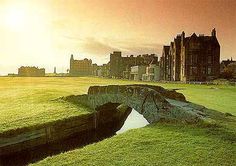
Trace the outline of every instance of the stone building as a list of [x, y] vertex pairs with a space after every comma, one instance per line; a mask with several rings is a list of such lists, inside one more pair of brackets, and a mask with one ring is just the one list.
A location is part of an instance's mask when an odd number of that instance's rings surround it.
[[161, 69], [160, 74], [160, 78], [163, 80], [170, 80], [168, 79], [169, 77], [169, 73], [168, 75], [169, 71], [168, 73], [169, 69], [169, 62], [168, 64], [169, 60], [169, 54], [170, 46], [163, 46], [162, 57], [160, 59], [160, 65]]
[[45, 69], [43, 68], [34, 67], [33, 65], [33, 67], [27, 66], [20, 66], [22, 67], [18, 68], [18, 76], [25, 77], [41, 77], [45, 76]]
[[163, 80], [172, 81], [185, 81], [183, 82], [192, 81], [206, 81], [214, 79], [219, 77], [220, 71], [220, 46], [216, 36], [216, 31], [217, 30], [213, 29], [211, 35], [212, 36], [207, 36], [201, 35], [197, 36], [194, 32], [190, 37], [186, 37], [184, 32], [176, 37], [169, 47], [169, 52], [167, 51], [168, 46], [164, 46], [161, 61], [161, 75]]
[[232, 56], [231, 59], [223, 60], [222, 61], [220, 65], [220, 72], [223, 72], [225, 68], [228, 68], [226, 67], [232, 63], [236, 63], [236, 61], [232, 59]]
[[69, 72], [70, 76], [83, 76], [92, 75], [93, 70], [92, 61], [93, 60], [85, 58], [84, 60], [74, 60], [74, 59], [73, 55], [71, 55], [70, 62], [70, 68]]
[[176, 39], [175, 37], [174, 40], [172, 45], [171, 45], [169, 54], [170, 54], [172, 61], [170, 63], [171, 67], [170, 69], [171, 71], [171, 75], [170, 80], [173, 81], [180, 81], [181, 62], [181, 35], [177, 35]]
[[149, 54], [139, 55], [136, 57], [132, 56], [134, 55], [123, 57], [122, 58], [121, 52], [115, 51], [114, 52], [110, 54], [110, 76], [114, 78], [127, 78], [130, 74], [130, 68], [133, 66], [137, 66], [144, 65], [144, 66], [149, 64], [153, 61], [157, 63], [158, 61], [158, 57], [154, 54]]
[[110, 62], [106, 63], [108, 64], [103, 64], [101, 67], [101, 76], [104, 77], [110, 77]]
[[160, 79], [160, 66], [158, 62], [158, 64], [150, 63], [152, 64], [148, 64], [150, 65], [146, 67], [146, 73], [142, 75], [142, 80], [145, 81], [159, 81]]
[[132, 66], [131, 68], [130, 75], [130, 79], [133, 80], [138, 81], [142, 80], [142, 75], [145, 74], [146, 70], [146, 66], [140, 65], [138, 66]]

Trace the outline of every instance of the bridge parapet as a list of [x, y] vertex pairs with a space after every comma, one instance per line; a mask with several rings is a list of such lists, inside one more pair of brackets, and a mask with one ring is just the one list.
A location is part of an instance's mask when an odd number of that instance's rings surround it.
[[204, 107], [196, 107], [193, 103], [187, 102], [183, 94], [177, 92], [172, 90], [167, 90], [159, 86], [145, 85], [133, 84], [135, 85], [119, 85], [97, 86], [91, 86], [88, 90], [88, 94], [82, 95], [77, 96], [77, 102], [81, 102], [92, 108], [96, 111], [104, 105], [108, 103], [120, 104], [124, 104], [129, 107], [134, 109], [145, 117], [150, 123], [163, 120], [164, 121], [180, 121], [184, 122], [193, 123], [203, 120], [207, 117], [205, 115], [202, 111], [206, 108]]

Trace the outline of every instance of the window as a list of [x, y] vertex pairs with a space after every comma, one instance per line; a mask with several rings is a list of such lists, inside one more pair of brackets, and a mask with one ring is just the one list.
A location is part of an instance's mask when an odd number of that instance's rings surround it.
[[193, 54], [192, 57], [192, 64], [197, 64], [197, 54]]
[[212, 56], [208, 56], [208, 64], [211, 64], [212, 62]]
[[212, 71], [211, 67], [208, 67], [208, 72], [207, 72], [209, 76], [212, 72]]
[[206, 74], [206, 67], [203, 67], [202, 70], [202, 74]]

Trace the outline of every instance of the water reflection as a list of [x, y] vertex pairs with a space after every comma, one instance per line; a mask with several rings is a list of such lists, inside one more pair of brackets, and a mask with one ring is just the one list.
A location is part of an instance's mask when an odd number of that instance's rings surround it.
[[139, 114], [136, 110], [132, 109], [132, 111], [126, 120], [124, 124], [120, 130], [116, 132], [116, 134], [120, 134], [126, 131], [131, 129], [140, 128], [145, 126], [149, 124], [149, 122], [142, 116], [144, 115]]

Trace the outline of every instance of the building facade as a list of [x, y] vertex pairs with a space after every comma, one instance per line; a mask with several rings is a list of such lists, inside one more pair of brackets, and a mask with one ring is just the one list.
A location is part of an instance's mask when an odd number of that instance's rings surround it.
[[18, 76], [25, 77], [41, 77], [45, 76], [45, 69], [43, 68], [34, 67], [33, 65], [33, 67], [25, 66], [20, 66], [22, 67], [18, 68]]
[[156, 63], [158, 63], [158, 57], [154, 54], [149, 54], [139, 55], [136, 57], [132, 56], [134, 55], [123, 57], [122, 58], [121, 52], [116, 51], [110, 54], [110, 76], [114, 78], [128, 78], [130, 75], [130, 68], [133, 66], [144, 66], [149, 65], [152, 61]]
[[85, 58], [84, 60], [75, 60], [73, 56], [74, 55], [71, 55], [70, 62], [70, 68], [69, 72], [70, 76], [83, 76], [92, 75], [93, 71], [92, 60], [90, 59]]
[[219, 77], [220, 71], [220, 46], [216, 36], [216, 31], [217, 30], [213, 29], [211, 35], [212, 36], [207, 36], [201, 35], [197, 36], [194, 32], [190, 37], [186, 37], [184, 32], [176, 37], [173, 42], [171, 42], [170, 46], [164, 46], [161, 61], [161, 79], [169, 81], [181, 81], [185, 82], [190, 81], [206, 81], [214, 79]]
[[142, 80], [145, 81], [159, 81], [160, 79], [160, 65], [158, 64], [151, 64], [153, 63], [149, 64], [150, 65], [146, 67], [146, 73], [142, 75]]
[[130, 75], [130, 79], [133, 80], [138, 81], [142, 80], [142, 75], [145, 74], [146, 70], [146, 66], [138, 65], [140, 66], [132, 66], [131, 68]]
[[222, 72], [226, 69], [224, 68], [228, 68], [226, 67], [232, 63], [236, 63], [236, 61], [232, 59], [232, 56], [231, 59], [223, 60], [222, 61], [220, 65], [220, 72]]
[[170, 46], [163, 46], [162, 55], [162, 57], [160, 59], [160, 68], [161, 66], [160, 76], [162, 80], [169, 80], [168, 78], [170, 77], [168, 73], [169, 73], [169, 67], [170, 69], [169, 64], [170, 66], [169, 61], [169, 54]]

